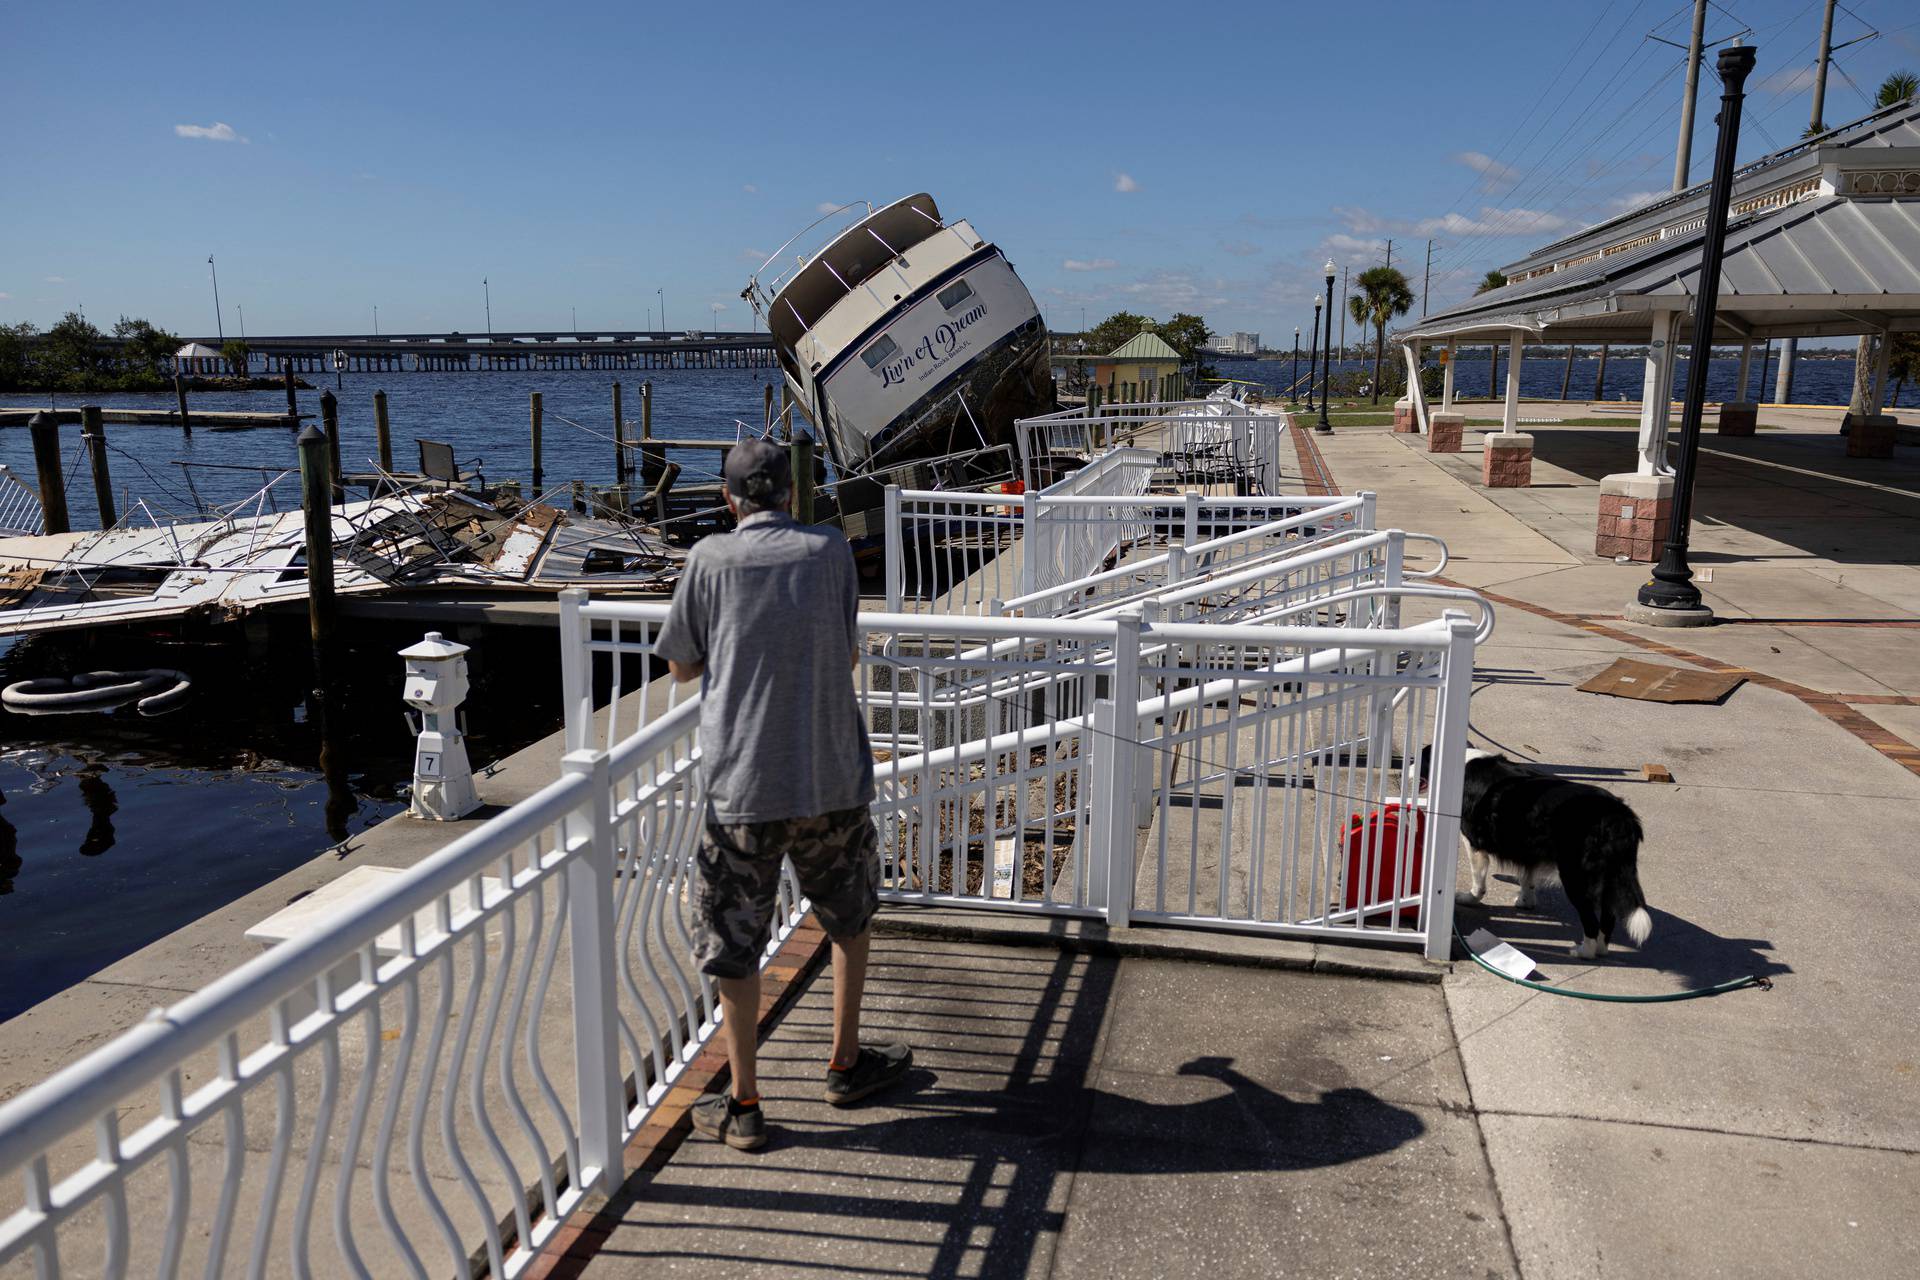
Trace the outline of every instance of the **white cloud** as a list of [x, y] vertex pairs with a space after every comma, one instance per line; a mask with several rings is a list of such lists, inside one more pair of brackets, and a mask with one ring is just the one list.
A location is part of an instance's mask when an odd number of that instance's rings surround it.
[[1121, 193], [1130, 193], [1137, 192], [1140, 188], [1138, 182], [1130, 175], [1124, 172], [1120, 172], [1115, 175], [1114, 190]]
[[1777, 69], [1749, 85], [1747, 91], [1750, 96], [1761, 92], [1792, 95], [1811, 88], [1815, 78], [1814, 68], [1808, 64], [1797, 67], [1785, 67]]
[[0, 291], [0, 301], [11, 300], [12, 296], [10, 293], [4, 291]]
[[759, 189], [756, 184], [748, 183], [742, 186], [742, 191], [747, 194], [759, 194]]
[[1483, 205], [1476, 216], [1454, 211], [1440, 217], [1413, 220], [1388, 217], [1363, 208], [1342, 206], [1334, 209], [1350, 231], [1362, 235], [1404, 237], [1460, 237], [1474, 235], [1523, 235], [1554, 232], [1575, 226], [1571, 220], [1551, 212], [1520, 207], [1504, 208]]
[[1519, 171], [1494, 159], [1486, 154], [1474, 151], [1467, 151], [1453, 155], [1455, 161], [1480, 175], [1482, 188], [1489, 191], [1514, 184], [1520, 176]]
[[1379, 259], [1384, 253], [1387, 242], [1383, 239], [1354, 237], [1343, 233], [1335, 233], [1322, 241], [1322, 250], [1336, 258], [1345, 258], [1350, 262], [1366, 261], [1370, 262]]
[[43, 278], [45, 283], [54, 284], [64, 284], [68, 282], [64, 276], [56, 275], [50, 275]]
[[245, 143], [249, 140], [240, 134], [230, 125], [224, 122], [217, 122], [209, 126], [186, 124], [175, 124], [174, 129], [175, 134], [182, 138], [224, 142], [236, 142]]
[[1062, 264], [1063, 269], [1072, 272], [1087, 272], [1111, 270], [1118, 265], [1115, 259], [1107, 258], [1097, 258], [1086, 260], [1068, 258]]
[[831, 201], [822, 201], [816, 205], [816, 212], [822, 214], [830, 214], [843, 206], [840, 203]]
[[745, 248], [740, 251], [738, 255], [739, 260], [746, 263], [750, 263], [756, 266], [766, 261], [769, 255], [764, 251], [753, 248]]
[[1235, 240], [1228, 240], [1221, 243], [1222, 250], [1232, 255], [1244, 257], [1257, 255], [1260, 251], [1259, 246], [1247, 241]]
[[1605, 207], [1610, 215], [1617, 215], [1653, 202], [1670, 194], [1668, 190], [1649, 190], [1624, 193], [1608, 200]]

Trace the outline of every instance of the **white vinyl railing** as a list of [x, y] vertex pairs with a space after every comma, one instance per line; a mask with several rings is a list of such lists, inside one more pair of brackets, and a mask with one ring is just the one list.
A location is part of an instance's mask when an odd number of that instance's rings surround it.
[[909, 602], [922, 602], [947, 615], [993, 613], [997, 601], [1063, 576], [1074, 577], [1098, 567], [1140, 533], [1145, 517], [1105, 515], [1096, 520], [1083, 513], [1121, 507], [1108, 500], [1136, 500], [1146, 493], [1153, 476], [1154, 456], [1144, 450], [1110, 450], [1042, 491], [1016, 494], [886, 489], [885, 580], [889, 611], [902, 611]]
[[[1492, 627], [1488, 610], [1477, 625], [1458, 611], [1413, 628], [1397, 625], [1401, 597], [1447, 591], [1412, 584], [1391, 595], [1373, 587], [1348, 588], [1340, 603], [1366, 626], [1291, 626], [1287, 606], [1268, 600], [1262, 622], [1244, 624], [1145, 621], [1138, 612], [1075, 620], [860, 613], [857, 624], [861, 648], [853, 684], [877, 758], [875, 802], [888, 876], [883, 899], [1156, 919], [1302, 935], [1376, 938], [1421, 945], [1430, 956], [1445, 956], [1451, 927], [1452, 835], [1474, 646]], [[584, 658], [570, 716], [588, 715], [619, 669], [624, 687], [658, 665], [650, 656], [667, 605], [598, 602], [574, 605]], [[1402, 825], [1421, 856], [1395, 862], [1397, 910], [1382, 912], [1372, 878], [1400, 848], [1359, 850], [1346, 836], [1360, 805], [1417, 808], [1434, 805], [1416, 842], [1412, 821]], [[1440, 761], [1434, 801], [1420, 797], [1418, 758], [1431, 745]], [[627, 694], [625, 716], [657, 715], [665, 690]], [[1202, 892], [1194, 867], [1237, 887], [1258, 882], [1261, 891]], [[1419, 864], [1448, 886], [1444, 903], [1426, 893]], [[1316, 598], [1291, 612], [1325, 615], [1326, 602]], [[1319, 898], [1353, 887], [1355, 904]]]
[[1283, 411], [1258, 409], [1231, 398], [1108, 404], [1072, 409], [1020, 420], [1014, 425], [1023, 476], [1029, 488], [1045, 484], [1062, 469], [1120, 444], [1153, 449], [1177, 481], [1234, 488], [1238, 493], [1278, 493], [1283, 472], [1282, 448], [1290, 420]]
[[0, 536], [38, 535], [44, 531], [44, 515], [37, 490], [23, 481], [6, 464], [0, 464]]
[[[1374, 495], [1365, 493], [1346, 498], [1286, 497], [1251, 499], [1203, 499], [1193, 493], [1184, 500], [1150, 496], [1120, 508], [1111, 522], [1117, 527], [1142, 526], [1146, 532], [1127, 546], [1132, 553], [1110, 568], [1102, 568], [1002, 601], [997, 612], [1044, 616], [1082, 614], [1145, 595], [1194, 577], [1220, 573], [1236, 565], [1282, 554], [1373, 529]], [[1108, 513], [1092, 507], [1082, 507], [1082, 519], [1096, 528]], [[1155, 545], [1166, 547], [1156, 554], [1139, 554]]]
[[[701, 816], [695, 702], [688, 701], [608, 751], [573, 751], [556, 782], [460, 838], [312, 933], [277, 947], [0, 1107], [0, 1173], [22, 1192], [16, 1209], [0, 1209], [0, 1267], [24, 1257], [41, 1276], [153, 1274], [429, 1275], [517, 1275], [589, 1190], [612, 1191], [624, 1177], [621, 1150], [715, 1029], [712, 988], [690, 962], [685, 893]], [[798, 922], [799, 901], [786, 885], [773, 946]], [[131, 1229], [164, 1204], [163, 1231]]]
[[[610, 1192], [624, 1177], [623, 1148], [715, 1031], [716, 999], [692, 962], [687, 893], [703, 815], [697, 694], [673, 699], [651, 650], [667, 605], [593, 602], [572, 591], [562, 601], [567, 752], [560, 777], [309, 932], [257, 958], [0, 1106], [0, 1175], [19, 1197], [0, 1204], [0, 1269], [26, 1264], [39, 1276], [156, 1274], [518, 1275], [590, 1192]], [[1447, 955], [1475, 627], [1459, 613], [1413, 628], [1151, 623], [1130, 612], [1099, 620], [860, 614], [856, 693], [873, 741], [886, 899], [1418, 946], [1433, 959]], [[770, 956], [807, 907], [784, 876]], [[1421, 796], [1418, 761], [1432, 748], [1431, 787]]]

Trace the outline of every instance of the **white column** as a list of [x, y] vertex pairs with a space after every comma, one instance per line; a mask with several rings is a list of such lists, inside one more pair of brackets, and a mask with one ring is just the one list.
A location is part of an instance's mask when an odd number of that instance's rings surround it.
[[1736, 391], [1729, 399], [1727, 403], [1746, 403], [1748, 399], [1751, 359], [1753, 344], [1750, 340], [1742, 343], [1738, 370]]
[[1879, 415], [1883, 410], [1886, 383], [1890, 368], [1890, 357], [1892, 346], [1892, 333], [1890, 329], [1880, 333], [1872, 367], [1872, 377], [1867, 409], [1868, 415]]
[[1506, 380], [1502, 433], [1509, 435], [1518, 434], [1518, 425], [1523, 332], [1515, 328], [1509, 339], [1509, 361]]
[[1413, 411], [1416, 428], [1420, 434], [1427, 434], [1429, 426], [1428, 408], [1420, 376], [1421, 342], [1416, 341], [1402, 344], [1408, 371], [1408, 397]]
[[1673, 341], [1679, 316], [1677, 312], [1659, 311], [1653, 314], [1649, 349], [1643, 363], [1644, 369], [1637, 472], [1642, 475], [1661, 475], [1670, 472], [1666, 462], [1666, 446], [1670, 420], [1673, 365]]
[[1451, 412], [1454, 406], [1455, 384], [1455, 365], [1456, 345], [1455, 340], [1450, 338], [1446, 345], [1447, 357], [1444, 372], [1441, 410]]

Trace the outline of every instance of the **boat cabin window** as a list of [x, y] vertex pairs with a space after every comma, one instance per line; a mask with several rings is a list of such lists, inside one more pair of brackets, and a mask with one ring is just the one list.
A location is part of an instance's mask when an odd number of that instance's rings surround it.
[[960, 280], [940, 291], [937, 296], [939, 301], [944, 308], [950, 311], [957, 309], [962, 303], [973, 296], [973, 290], [965, 280]]
[[876, 369], [884, 362], [892, 358], [899, 352], [899, 347], [890, 337], [883, 335], [869, 346], [860, 354], [868, 369]]

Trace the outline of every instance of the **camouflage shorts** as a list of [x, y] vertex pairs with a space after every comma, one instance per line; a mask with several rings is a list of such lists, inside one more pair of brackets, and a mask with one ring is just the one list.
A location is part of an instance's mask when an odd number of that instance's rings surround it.
[[868, 809], [861, 807], [816, 816], [737, 825], [707, 822], [697, 855], [698, 872], [692, 893], [695, 956], [705, 974], [726, 978], [744, 977], [756, 972], [770, 937], [783, 856], [791, 857], [801, 887], [830, 937], [849, 938], [866, 930], [877, 908], [880, 867], [876, 832]]

